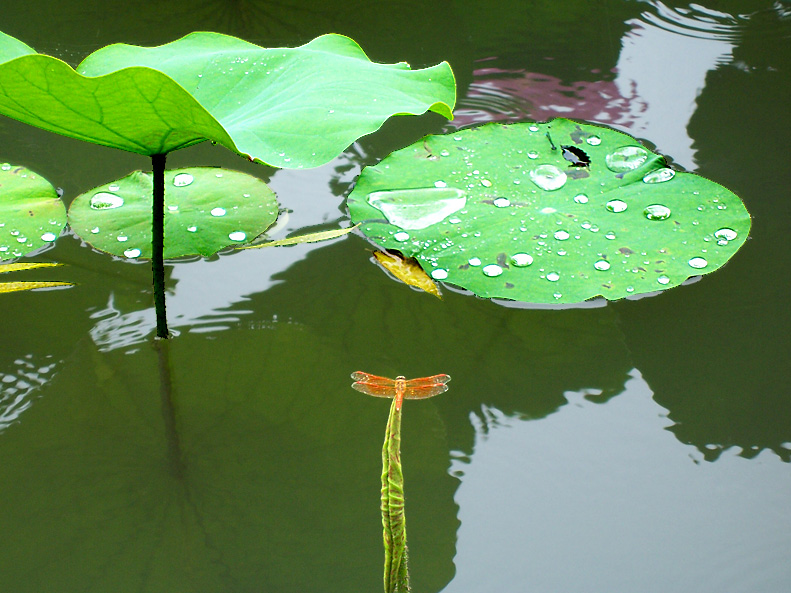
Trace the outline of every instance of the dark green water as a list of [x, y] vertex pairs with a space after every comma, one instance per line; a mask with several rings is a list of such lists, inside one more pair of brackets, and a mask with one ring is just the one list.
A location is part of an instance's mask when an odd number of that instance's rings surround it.
[[[692, 5], [629, 1], [370, 3], [221, 1], [3, 1], [0, 30], [73, 64], [107, 43], [161, 44], [194, 30], [217, 30], [267, 46], [298, 45], [326, 31], [351, 35], [378, 62], [409, 61], [414, 67], [450, 60], [460, 85], [457, 119], [449, 124], [439, 117], [397, 118], [326, 166], [310, 171], [277, 171], [254, 165], [208, 143], [171, 154], [168, 166], [219, 165], [246, 171], [269, 181], [290, 214], [279, 236], [304, 227], [332, 227], [345, 220], [344, 198], [361, 168], [424, 135], [480, 122], [542, 120], [558, 115], [604, 123], [645, 139], [678, 165], [722, 183], [741, 196], [754, 218], [751, 239], [728, 265], [701, 281], [654, 297], [570, 310], [510, 308], [447, 291], [442, 302], [392, 281], [369, 261], [371, 246], [356, 235], [327, 244], [234, 253], [168, 265], [169, 323], [180, 334], [168, 344], [169, 382], [159, 373], [165, 357], [152, 346], [154, 319], [149, 267], [94, 252], [70, 234], [33, 260], [63, 262], [65, 267], [19, 275], [77, 282], [72, 289], [2, 295], [0, 371], [0, 522], [4, 533], [0, 565], [0, 591], [99, 593], [375, 592], [381, 590], [380, 452], [389, 403], [350, 390], [350, 371], [415, 376], [444, 372], [454, 376], [448, 394], [404, 406], [403, 449], [412, 584], [414, 592], [779, 592], [791, 590], [791, 414], [788, 285], [791, 166], [785, 142], [791, 132], [791, 5], [787, 2], [706, 2]], [[26, 165], [64, 189], [67, 202], [83, 191], [149, 165], [148, 159], [70, 140], [0, 118], [0, 161]]]

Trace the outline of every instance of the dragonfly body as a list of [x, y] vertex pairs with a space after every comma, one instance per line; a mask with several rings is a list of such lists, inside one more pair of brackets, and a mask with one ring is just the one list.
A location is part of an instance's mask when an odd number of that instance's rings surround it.
[[399, 376], [395, 379], [373, 375], [358, 370], [350, 375], [354, 380], [352, 387], [356, 390], [369, 395], [378, 397], [395, 398], [396, 402], [396, 409], [400, 410], [404, 399], [422, 399], [429, 398], [444, 392], [448, 389], [447, 383], [451, 378], [448, 374], [443, 374], [407, 380], [404, 376]]

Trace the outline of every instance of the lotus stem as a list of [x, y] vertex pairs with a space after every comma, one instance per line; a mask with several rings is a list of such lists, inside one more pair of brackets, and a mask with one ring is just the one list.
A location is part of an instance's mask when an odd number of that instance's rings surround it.
[[166, 154], [152, 155], [153, 184], [152, 225], [152, 264], [154, 297], [157, 325], [157, 338], [167, 339], [169, 335], [166, 317], [165, 286], [164, 257], [164, 228], [165, 192], [164, 177]]

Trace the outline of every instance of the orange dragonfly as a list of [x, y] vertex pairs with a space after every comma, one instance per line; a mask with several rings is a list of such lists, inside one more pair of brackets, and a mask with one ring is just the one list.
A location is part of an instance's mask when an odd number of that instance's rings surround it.
[[351, 374], [351, 378], [355, 381], [351, 386], [356, 390], [371, 396], [391, 398], [396, 397], [396, 410], [400, 410], [404, 399], [423, 399], [435, 396], [448, 390], [447, 384], [451, 378], [448, 374], [443, 374], [406, 380], [404, 376], [399, 376], [395, 379], [373, 375], [365, 372], [358, 371]]

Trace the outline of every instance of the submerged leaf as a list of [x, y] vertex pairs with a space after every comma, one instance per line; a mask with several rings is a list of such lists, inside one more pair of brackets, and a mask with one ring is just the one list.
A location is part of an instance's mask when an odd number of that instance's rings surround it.
[[[164, 257], [172, 258], [195, 254], [210, 256], [225, 247], [246, 242], [261, 234], [277, 219], [278, 207], [274, 192], [260, 179], [240, 172], [210, 167], [199, 167], [165, 171], [165, 218]], [[75, 198], [69, 209], [69, 223], [76, 234], [99, 250], [129, 259], [151, 258], [152, 238], [152, 174], [138, 171], [114, 182], [96, 188]]]
[[295, 237], [291, 237], [284, 239], [240, 247], [240, 249], [253, 249], [267, 247], [272, 247], [292, 245], [313, 242], [319, 242], [336, 238], [343, 236], [355, 229], [360, 225], [354, 225], [346, 228], [323, 231]]
[[478, 295], [539, 303], [576, 303], [600, 295], [612, 300], [680, 285], [691, 276], [712, 272], [722, 266], [748, 238], [751, 220], [742, 202], [729, 190], [700, 176], [670, 169], [662, 156], [651, 153], [630, 136], [599, 126], [558, 119], [543, 124], [490, 124], [441, 136], [430, 136], [390, 155], [379, 164], [365, 169], [348, 199], [352, 222], [363, 222], [362, 232], [378, 245], [415, 258], [435, 278], [469, 289]]
[[281, 168], [315, 167], [330, 161], [360, 136], [376, 131], [389, 117], [399, 114], [420, 114], [432, 110], [450, 119], [455, 101], [455, 81], [448, 63], [412, 72], [406, 64], [377, 64], [370, 61], [354, 40], [335, 34], [320, 36], [302, 47], [265, 49], [242, 40], [217, 33], [197, 32], [153, 49], [115, 43], [87, 57], [75, 70], [60, 60], [38, 53], [12, 37], [0, 33], [0, 114], [74, 138], [146, 155], [162, 154], [209, 139], [247, 157]]
[[2, 163], [0, 167], [0, 261], [23, 256], [55, 241], [59, 236], [66, 223], [66, 209], [55, 188], [47, 181], [25, 167]]
[[380, 264], [397, 278], [407, 284], [416, 287], [441, 299], [441, 293], [435, 282], [426, 274], [414, 258], [403, 258], [393, 253], [379, 251], [375, 251], [373, 255]]

